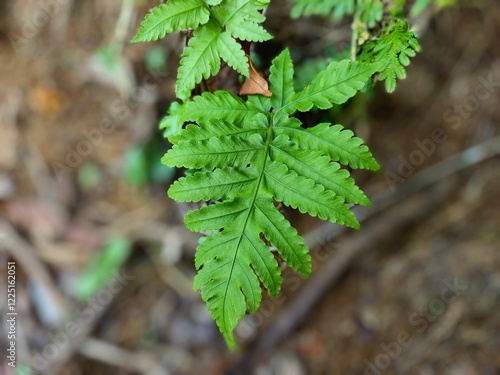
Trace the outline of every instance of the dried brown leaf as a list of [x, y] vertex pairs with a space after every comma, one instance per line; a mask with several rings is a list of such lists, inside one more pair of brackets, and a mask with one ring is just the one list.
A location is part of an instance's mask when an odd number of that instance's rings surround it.
[[269, 90], [269, 86], [267, 81], [258, 73], [253, 65], [251, 60], [249, 56], [247, 55], [250, 67], [250, 76], [246, 79], [239, 92], [240, 95], [260, 94], [269, 97], [273, 95]]

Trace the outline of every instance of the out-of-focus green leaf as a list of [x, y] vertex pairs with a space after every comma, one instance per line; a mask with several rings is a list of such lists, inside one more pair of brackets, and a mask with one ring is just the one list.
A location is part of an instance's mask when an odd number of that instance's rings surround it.
[[96, 187], [99, 183], [101, 179], [101, 173], [99, 168], [96, 164], [92, 163], [86, 163], [78, 170], [77, 179], [78, 185], [81, 189], [85, 191], [90, 190]]
[[95, 296], [114, 276], [129, 257], [131, 250], [131, 244], [129, 240], [122, 236], [114, 236], [107, 240], [97, 255], [87, 268], [82, 272], [78, 279], [73, 292], [75, 297], [79, 300], [86, 300]]
[[96, 55], [99, 59], [103, 65], [108, 71], [113, 72], [118, 68], [119, 61], [119, 57], [114, 48], [110, 46], [105, 45], [98, 48], [96, 52]]
[[168, 57], [168, 53], [166, 49], [160, 46], [156, 46], [151, 48], [148, 52], [146, 56], [146, 65], [148, 69], [157, 74], [166, 71], [166, 64]]
[[135, 147], [127, 150], [124, 157], [124, 178], [126, 182], [135, 186], [140, 186], [145, 184], [148, 180], [148, 164], [144, 149], [141, 147]]

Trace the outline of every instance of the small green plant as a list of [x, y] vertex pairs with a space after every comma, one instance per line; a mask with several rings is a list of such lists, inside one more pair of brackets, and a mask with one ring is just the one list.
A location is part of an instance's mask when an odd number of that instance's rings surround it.
[[183, 53], [176, 83], [176, 93], [178, 98], [184, 100], [188, 99], [192, 90], [202, 79], [218, 73], [221, 67], [221, 59], [238, 72], [244, 76], [249, 76], [249, 63], [244, 51], [238, 40], [252, 42], [261, 42], [273, 38], [260, 24], [266, 19], [260, 11], [268, 5], [270, 0], [223, 1], [219, 0], [170, 0], [165, 4], [161, 4], [145, 17], [140, 29], [133, 41], [152, 41], [163, 37], [168, 33], [191, 29], [194, 33]]
[[[176, 87], [177, 97], [184, 102], [172, 103], [168, 116], [161, 122], [160, 127], [173, 146], [162, 159], [165, 165], [188, 169], [186, 175], [171, 185], [168, 195], [177, 201], [208, 202], [203, 208], [188, 212], [184, 221], [190, 230], [205, 232], [196, 253], [195, 265], [198, 271], [194, 281], [194, 290], [201, 290], [202, 297], [230, 347], [236, 346], [232, 332], [248, 310], [256, 312], [262, 297], [262, 286], [275, 296], [280, 290], [282, 279], [277, 257], [269, 249], [274, 246], [287, 265], [305, 276], [311, 272], [311, 260], [303, 240], [277, 208], [277, 201], [319, 218], [358, 229], [359, 225], [348, 204], [370, 205], [370, 201], [356, 185], [345, 167], [378, 170], [379, 166], [362, 140], [339, 124], [322, 123], [307, 129], [294, 114], [315, 109], [324, 110], [345, 102], [362, 89], [366, 89], [374, 77], [385, 80], [388, 91], [392, 91], [398, 78], [405, 77], [400, 71], [418, 49], [418, 43], [403, 20], [389, 14], [381, 1], [360, 0], [316, 1], [294, 0], [293, 15], [330, 14], [336, 19], [353, 14], [356, 22], [353, 40], [354, 51], [352, 58], [328, 63], [297, 93], [294, 87], [294, 65], [289, 50], [285, 49], [272, 61], [268, 82], [254, 70], [249, 54], [249, 43], [266, 41], [272, 37], [260, 24], [266, 19], [263, 13], [270, 0], [170, 0], [155, 8], [145, 18], [133, 41], [153, 41], [180, 30], [187, 30], [188, 41], [181, 58]], [[221, 70], [222, 60], [255, 85], [242, 96], [222, 89], [191, 97], [192, 90]], [[363, 29], [368, 34], [358, 37]]]
[[408, 30], [408, 23], [402, 20], [398, 19], [390, 22], [384, 27], [380, 36], [376, 39], [367, 41], [363, 44], [361, 53], [360, 60], [370, 62], [375, 61], [380, 63], [378, 74], [378, 79], [385, 82], [385, 87], [388, 92], [395, 91], [397, 79], [404, 79], [406, 76], [405, 67], [410, 64], [410, 58], [414, 57], [420, 49], [420, 46], [415, 33]]

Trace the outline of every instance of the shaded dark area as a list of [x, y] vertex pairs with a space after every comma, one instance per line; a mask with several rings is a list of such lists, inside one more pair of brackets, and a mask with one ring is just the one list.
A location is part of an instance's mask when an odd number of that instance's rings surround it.
[[[495, 1], [461, 1], [460, 5], [413, 20], [420, 33], [422, 48], [393, 95], [386, 94], [382, 84], [352, 99], [345, 107], [304, 117], [305, 124], [326, 121], [343, 124], [365, 140], [382, 167], [381, 173], [354, 172], [354, 177], [373, 202], [373, 207], [354, 209], [363, 226], [359, 232], [286, 211], [312, 249], [314, 275], [307, 281], [285, 268], [283, 292], [274, 300], [265, 295], [260, 311], [242, 321], [236, 332], [240, 348], [230, 354], [198, 293], [192, 292], [193, 258], [199, 235], [185, 230], [181, 218], [193, 206], [174, 203], [165, 194], [171, 181], [182, 173], [163, 166], [158, 161], [169, 145], [155, 128], [174, 96], [175, 74], [184, 42], [183, 35], [171, 35], [161, 42], [132, 45], [128, 43], [144, 14], [157, 2], [75, 2], [71, 0], [34, 1], [0, 3], [0, 306], [2, 313], [0, 348], [7, 353], [7, 263], [16, 261], [17, 370], [8, 366], [4, 355], [0, 360], [0, 374], [149, 374], [256, 374], [260, 375], [347, 374], [491, 375], [500, 373], [500, 257], [499, 253], [500, 203], [500, 95], [500, 4]], [[276, 40], [255, 48], [264, 75], [271, 59], [288, 45], [297, 64], [323, 55], [332, 56], [350, 44], [350, 23], [335, 25], [318, 18], [291, 20], [286, 1], [273, 1], [265, 24]]]

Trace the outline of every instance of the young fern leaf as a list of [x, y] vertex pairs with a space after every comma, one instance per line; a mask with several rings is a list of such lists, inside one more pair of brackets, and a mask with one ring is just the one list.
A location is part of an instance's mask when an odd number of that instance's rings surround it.
[[260, 25], [266, 18], [260, 12], [269, 4], [269, 0], [168, 0], [166, 4], [162, 4], [152, 10], [145, 18], [133, 42], [152, 41], [163, 37], [167, 34], [181, 30], [194, 29], [193, 36], [189, 41], [182, 55], [176, 83], [176, 92], [178, 99], [187, 100], [193, 88], [204, 79], [217, 74], [221, 68], [221, 59], [243, 76], [249, 77], [249, 67], [248, 60], [239, 41], [260, 42], [271, 39], [271, 35]]
[[404, 79], [406, 76], [405, 67], [409, 65], [410, 59], [416, 55], [420, 48], [417, 38], [414, 32], [408, 30], [408, 24], [403, 20], [399, 19], [392, 22], [386, 27], [378, 40], [367, 41], [361, 48], [361, 54], [359, 60], [367, 62], [376, 62], [380, 64], [378, 76], [378, 80], [385, 80], [385, 85], [387, 92], [391, 92], [395, 91], [397, 79]]
[[305, 111], [312, 107], [329, 108], [335, 103], [343, 103], [361, 88], [379, 67], [373, 64], [345, 61], [332, 63], [301, 92], [295, 93], [293, 89], [293, 65], [289, 52], [285, 50], [273, 60], [269, 79], [272, 98], [251, 94], [246, 101], [228, 92], [205, 93], [187, 104], [178, 115], [182, 121], [194, 121], [178, 134], [169, 138], [174, 145], [162, 160], [166, 165], [206, 170], [180, 179], [171, 186], [168, 193], [171, 198], [180, 201], [214, 201], [210, 205], [188, 213], [185, 218], [186, 227], [194, 231], [213, 231], [197, 248], [195, 264], [198, 272], [194, 282], [194, 290], [201, 289], [202, 297], [230, 347], [235, 345], [233, 331], [248, 309], [253, 313], [258, 307], [262, 297], [261, 283], [273, 296], [279, 292], [282, 280], [278, 263], [261, 236], [271, 243], [290, 267], [301, 274], [308, 275], [311, 270], [311, 260], [303, 240], [275, 206], [276, 201], [322, 219], [359, 229], [359, 224], [348, 206], [349, 202], [368, 205], [369, 201], [340, 164], [376, 170], [379, 166], [362, 141], [340, 125], [321, 124], [309, 129], [303, 128], [299, 120], [289, 116], [298, 110]]
[[197, 83], [201, 82], [202, 78], [207, 79], [212, 75], [217, 74], [221, 67], [221, 58], [228, 62], [229, 65], [243, 75], [248, 76], [248, 62], [244, 52], [239, 44], [230, 36], [228, 32], [222, 30], [215, 21], [211, 20], [205, 25], [195, 30], [194, 34], [184, 51], [180, 63], [176, 85], [176, 91], [177, 97], [184, 100], [188, 98], [192, 90]]

